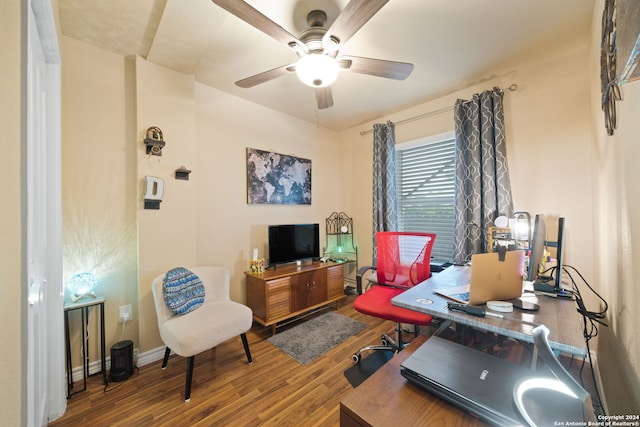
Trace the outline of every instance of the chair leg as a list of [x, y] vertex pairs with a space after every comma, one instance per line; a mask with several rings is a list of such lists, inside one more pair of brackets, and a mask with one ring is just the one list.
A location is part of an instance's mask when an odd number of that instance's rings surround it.
[[403, 330], [402, 328], [402, 324], [398, 323], [396, 323], [396, 344], [398, 348], [398, 351], [403, 349], [404, 348], [404, 344], [402, 334]]
[[192, 381], [194, 362], [195, 356], [191, 356], [187, 358], [186, 384], [185, 387], [185, 402], [189, 402], [190, 401], [190, 397]]
[[252, 358], [251, 354], [246, 335], [246, 333], [242, 333], [241, 336], [242, 341], [243, 345], [247, 358], [249, 364], [252, 364]]
[[171, 351], [169, 347], [166, 347], [165, 352], [164, 358], [163, 359], [162, 368], [163, 370], [166, 369], [168, 361], [170, 354]]

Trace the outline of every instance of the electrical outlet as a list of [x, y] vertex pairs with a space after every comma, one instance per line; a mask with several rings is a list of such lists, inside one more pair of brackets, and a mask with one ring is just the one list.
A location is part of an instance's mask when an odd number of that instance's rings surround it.
[[129, 305], [120, 306], [119, 309], [119, 322], [122, 323], [126, 321], [131, 321], [132, 319], [132, 308], [131, 304], [127, 304]]

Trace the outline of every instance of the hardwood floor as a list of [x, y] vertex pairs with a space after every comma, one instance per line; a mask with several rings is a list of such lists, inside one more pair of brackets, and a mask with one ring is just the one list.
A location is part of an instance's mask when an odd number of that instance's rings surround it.
[[[378, 342], [382, 333], [393, 333], [394, 325], [356, 312], [352, 306], [353, 296], [348, 296], [337, 312], [367, 324], [367, 328], [305, 366], [301, 365], [266, 340], [270, 335], [270, 329], [256, 324], [247, 334], [254, 362], [251, 366], [247, 363], [240, 337], [233, 339], [212, 350], [196, 356], [191, 401], [184, 403], [184, 392], [186, 359], [172, 355], [166, 370], [161, 370], [161, 360], [144, 366], [125, 382], [111, 384], [105, 393], [100, 373], [89, 378], [87, 391], [78, 394], [69, 399], [66, 414], [48, 425], [52, 427], [87, 425], [94, 427], [107, 426], [339, 426], [339, 402], [353, 388], [342, 373], [355, 363], [350, 359], [353, 352], [363, 346]], [[509, 341], [498, 356], [518, 362], [527, 362], [530, 356], [525, 346]]]
[[356, 336], [351, 337], [316, 360], [303, 366], [268, 342], [271, 329], [255, 324], [247, 335], [253, 358], [253, 365], [247, 364], [240, 337], [224, 343], [215, 349], [196, 356], [191, 398], [190, 402], [184, 403], [184, 391], [186, 359], [172, 355], [166, 370], [161, 370], [161, 360], [144, 366], [125, 382], [111, 384], [104, 393], [101, 375], [94, 375], [88, 379], [87, 391], [74, 396], [69, 400], [65, 416], [48, 424], [53, 427], [84, 425], [101, 426], [201, 426], [315, 425], [334, 426], [339, 425], [339, 401], [352, 387], [342, 373], [354, 364], [350, 357], [359, 347], [379, 341], [381, 333], [393, 333], [393, 324], [363, 315], [354, 310], [351, 303], [353, 296], [348, 296], [338, 312], [367, 324], [367, 328]]

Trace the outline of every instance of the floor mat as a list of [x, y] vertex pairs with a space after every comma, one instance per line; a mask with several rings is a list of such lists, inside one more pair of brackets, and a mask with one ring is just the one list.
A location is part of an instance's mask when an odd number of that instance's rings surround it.
[[363, 357], [359, 363], [356, 363], [351, 367], [344, 371], [344, 375], [352, 386], [355, 388], [363, 382], [393, 357], [394, 353], [390, 351], [373, 351], [364, 357]]

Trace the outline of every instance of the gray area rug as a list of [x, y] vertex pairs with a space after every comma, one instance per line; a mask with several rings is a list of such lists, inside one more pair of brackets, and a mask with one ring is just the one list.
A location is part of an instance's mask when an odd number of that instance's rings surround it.
[[356, 334], [367, 326], [363, 323], [334, 312], [328, 312], [270, 337], [267, 340], [304, 366], [339, 344], [349, 337]]

